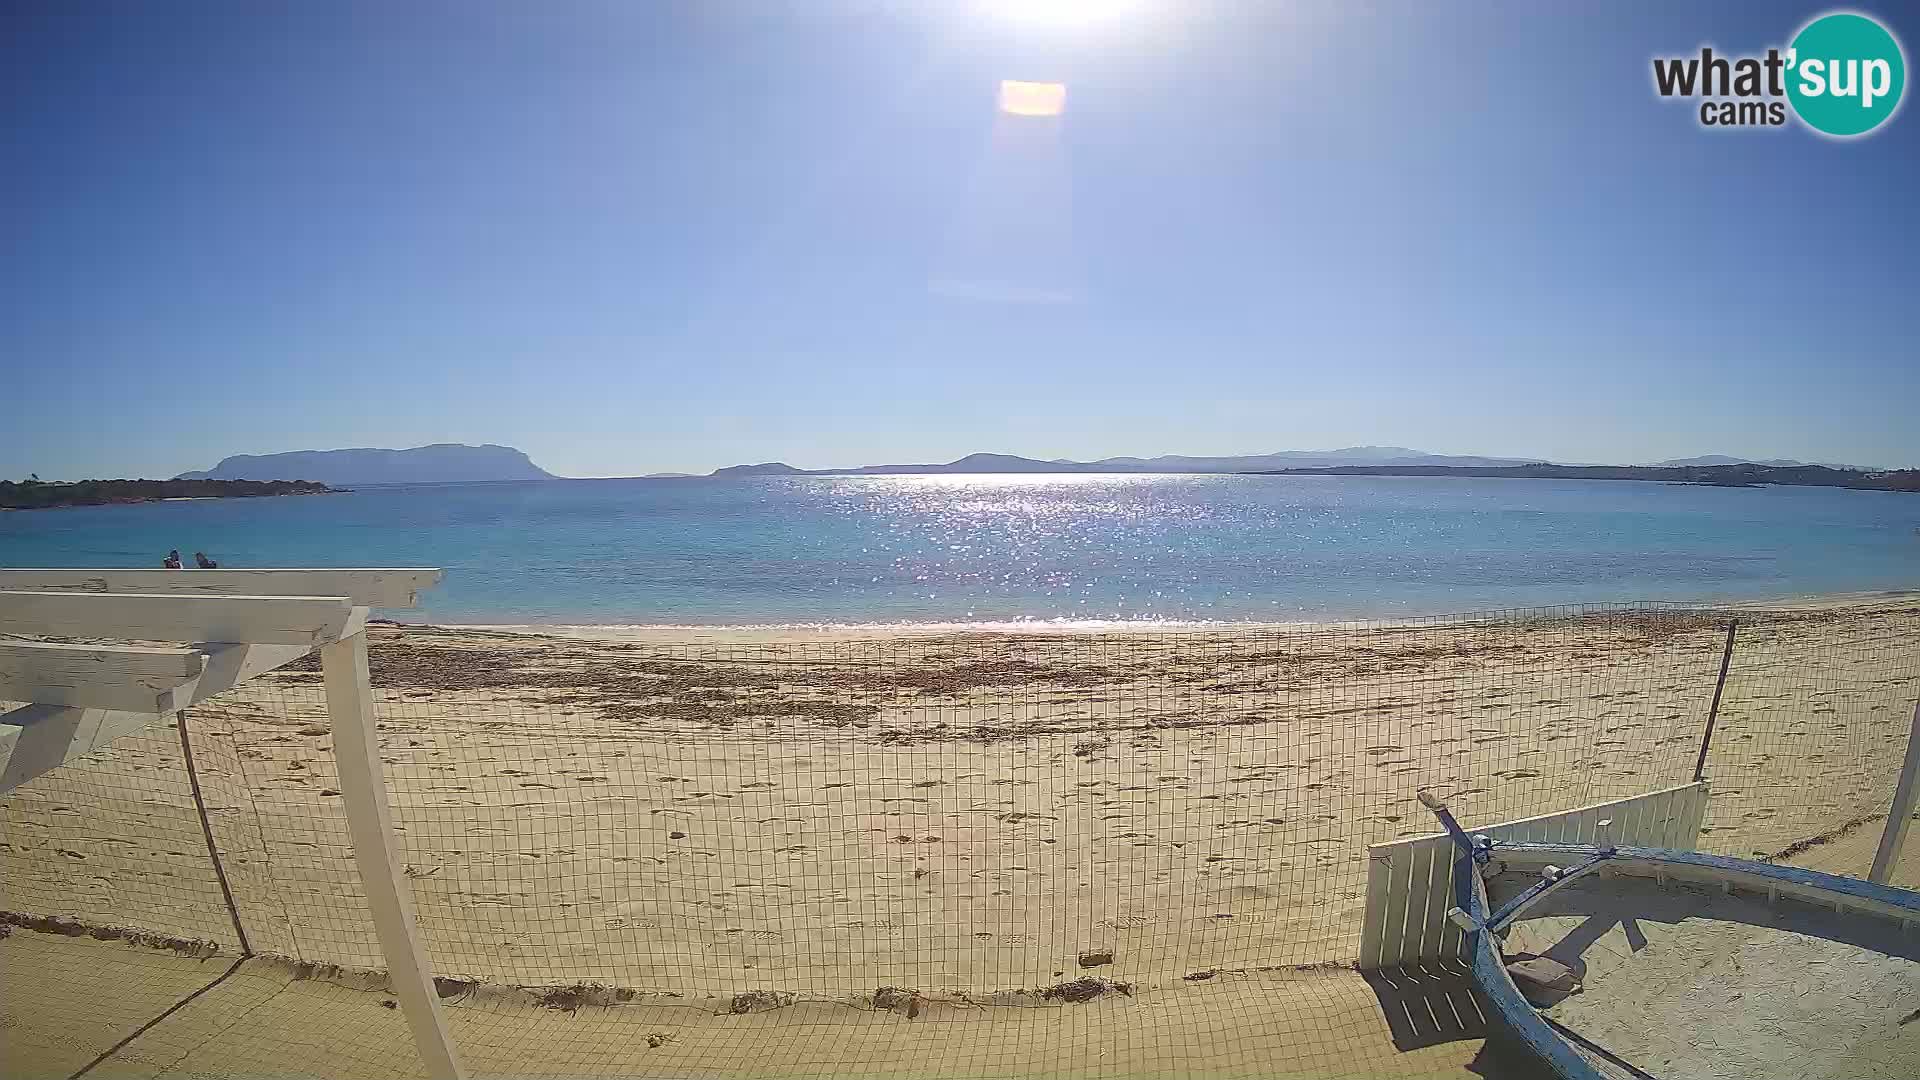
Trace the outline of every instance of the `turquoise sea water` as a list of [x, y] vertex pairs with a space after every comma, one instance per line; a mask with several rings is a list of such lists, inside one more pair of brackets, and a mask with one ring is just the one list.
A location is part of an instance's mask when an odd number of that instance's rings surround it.
[[0, 566], [158, 567], [166, 549], [205, 550], [225, 566], [442, 566], [447, 578], [409, 618], [440, 621], [653, 624], [787, 624], [1045, 620], [1290, 620], [1423, 614], [1509, 606], [1637, 599], [1748, 599], [1818, 592], [1920, 587], [1920, 495], [1810, 488], [1721, 489], [1641, 483], [1483, 479], [1121, 475], [971, 476], [558, 481], [382, 487], [329, 496], [194, 501], [0, 514]]

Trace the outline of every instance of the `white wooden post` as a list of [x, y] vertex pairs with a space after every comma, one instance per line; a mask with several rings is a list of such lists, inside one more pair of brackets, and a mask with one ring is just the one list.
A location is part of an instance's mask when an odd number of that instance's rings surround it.
[[62, 705], [30, 704], [0, 713], [0, 795], [4, 795], [74, 758], [133, 732], [160, 724], [163, 719], [157, 714]]
[[17, 737], [5, 761], [0, 763], [0, 792], [10, 792], [27, 781], [63, 764], [68, 759], [70, 746], [81, 739], [81, 726], [90, 719], [97, 724], [102, 711], [62, 705], [27, 706], [8, 714], [11, 722], [20, 725]]
[[394, 849], [392, 820], [376, 733], [364, 631], [355, 633], [321, 648], [321, 658], [337, 766], [357, 864], [389, 973], [391, 990], [399, 1001], [428, 1074], [436, 1080], [459, 1080], [464, 1075], [444, 1021], [425, 952], [415, 932], [411, 895]]
[[1904, 762], [1878, 849], [1869, 874], [1869, 881], [1886, 884], [1900, 856], [1915, 809], [1916, 796], [1920, 796], [1920, 701], [1917, 701]]

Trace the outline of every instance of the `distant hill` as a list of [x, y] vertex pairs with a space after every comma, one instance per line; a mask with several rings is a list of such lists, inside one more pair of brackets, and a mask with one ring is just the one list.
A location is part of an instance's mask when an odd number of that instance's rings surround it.
[[1812, 465], [1819, 467], [1860, 471], [1875, 471], [1866, 466], [1831, 463], [1810, 463], [1792, 459], [1755, 459], [1715, 454], [1694, 457], [1671, 459], [1651, 463], [1650, 467], [1687, 467], [1751, 465], [1786, 468], [1805, 467]]
[[811, 473], [841, 475], [881, 475], [947, 473], [1044, 473], [1105, 471], [1092, 464], [1067, 461], [1044, 461], [1005, 454], [975, 453], [945, 464], [910, 464], [865, 466], [847, 469], [807, 470]]
[[1625, 466], [1571, 466], [1538, 464], [1510, 467], [1354, 466], [1271, 470], [1262, 475], [1297, 475], [1471, 477], [1640, 481], [1728, 487], [1753, 487], [1765, 485], [1816, 486], [1920, 492], [1920, 470], [1859, 471], [1815, 465], [1773, 466], [1745, 464], [1677, 467]]
[[1165, 455], [1152, 458], [1124, 457], [1102, 459], [1091, 464], [1156, 471], [1203, 472], [1242, 472], [1285, 467], [1316, 467], [1350, 465], [1437, 465], [1482, 467], [1527, 464], [1536, 459], [1475, 456], [1436, 455], [1405, 447], [1361, 446], [1321, 451], [1284, 451], [1258, 455], [1207, 457]]
[[784, 463], [774, 462], [766, 463], [736, 465], [715, 470], [711, 475], [715, 477], [782, 475], [798, 475], [804, 472]]
[[519, 449], [498, 445], [435, 444], [408, 449], [366, 448], [298, 451], [264, 455], [236, 455], [223, 459], [212, 470], [182, 473], [175, 479], [272, 480], [308, 480], [335, 485], [524, 480], [550, 479], [552, 475], [533, 464]]
[[1076, 472], [1233, 473], [1288, 467], [1314, 467], [1348, 465], [1411, 465], [1496, 466], [1526, 464], [1536, 459], [1435, 455], [1403, 447], [1365, 446], [1321, 451], [1289, 451], [1252, 455], [1202, 457], [1166, 455], [1151, 458], [1113, 457], [1087, 462], [1065, 459], [1039, 460], [1004, 454], [976, 453], [945, 463], [868, 465], [859, 467], [804, 470], [782, 463], [730, 466], [711, 473], [716, 477], [772, 475], [885, 475], [951, 473], [1049, 473]]
[[1351, 447], [1325, 451], [1291, 451], [1234, 457], [1201, 457], [1109, 458], [1087, 463], [1062, 459], [1048, 461], [1001, 454], [976, 453], [942, 464], [875, 465], [844, 469], [803, 470], [778, 462], [734, 466], [714, 471], [714, 477], [971, 473], [1072, 473], [1095, 472], [1171, 473], [1248, 473], [1272, 475], [1436, 476], [1643, 481], [1734, 487], [1769, 485], [1841, 487], [1904, 491], [1920, 490], [1920, 470], [1870, 470], [1799, 464], [1719, 463], [1719, 455], [1708, 455], [1706, 465], [1630, 466], [1550, 464], [1536, 460], [1429, 454], [1403, 447]]
[[1711, 454], [1692, 457], [1669, 459], [1649, 463], [1648, 467], [1694, 467], [1751, 464], [1787, 467], [1805, 465], [1805, 462], [1787, 459], [1758, 460], [1726, 455]]

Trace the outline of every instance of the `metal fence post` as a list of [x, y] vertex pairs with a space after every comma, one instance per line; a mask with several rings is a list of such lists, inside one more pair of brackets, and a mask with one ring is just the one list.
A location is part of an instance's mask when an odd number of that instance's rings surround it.
[[1920, 701], [1917, 701], [1904, 762], [1877, 852], [1868, 879], [1877, 883], [1886, 884], [1900, 856], [1915, 809], [1916, 796], [1920, 794]]
[[1733, 651], [1738, 620], [1729, 620], [1726, 629], [1726, 637], [1720, 666], [1693, 778], [1696, 783], [1704, 780], [1704, 770]]
[[428, 1075], [436, 1080], [460, 1080], [464, 1075], [446, 1028], [425, 952], [416, 933], [411, 896], [392, 842], [392, 818], [377, 739], [364, 632], [356, 632], [322, 648], [321, 659], [336, 760], [356, 861], [389, 974], [390, 989], [400, 1003]]

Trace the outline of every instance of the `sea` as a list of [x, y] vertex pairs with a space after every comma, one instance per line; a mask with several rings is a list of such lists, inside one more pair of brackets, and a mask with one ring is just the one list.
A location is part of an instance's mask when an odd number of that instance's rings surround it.
[[0, 565], [15, 567], [159, 567], [167, 550], [205, 551], [223, 567], [443, 567], [446, 578], [402, 619], [443, 623], [798, 626], [901, 624], [1089, 627], [1120, 623], [1290, 622], [1403, 617], [1512, 607], [1631, 600], [1733, 601], [1869, 590], [1920, 588], [1920, 494], [1819, 488], [1725, 488], [1629, 482], [1410, 477], [1065, 474], [560, 480], [367, 487], [333, 495], [198, 500], [0, 513]]

